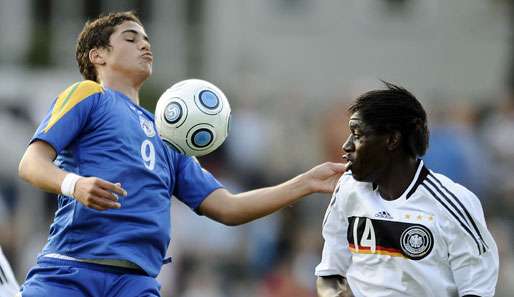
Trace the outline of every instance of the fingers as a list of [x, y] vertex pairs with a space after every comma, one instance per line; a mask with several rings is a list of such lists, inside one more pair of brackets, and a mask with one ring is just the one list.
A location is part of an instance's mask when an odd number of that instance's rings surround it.
[[88, 208], [92, 208], [98, 210], [105, 210], [115, 208], [121, 208], [121, 205], [118, 201], [118, 195], [126, 196], [127, 192], [122, 188], [120, 183], [111, 183], [96, 177], [80, 178], [75, 187], [74, 197]]
[[346, 164], [340, 163], [329, 162], [325, 163], [335, 172], [339, 173], [343, 173], [345, 172], [347, 168]]
[[97, 197], [93, 196], [89, 201], [89, 205], [85, 205], [87, 206], [94, 209], [102, 211], [109, 209], [116, 208], [120, 208], [121, 204], [117, 202], [114, 202], [110, 200], [99, 197]]
[[100, 198], [112, 201], [118, 201], [118, 197], [112, 192], [111, 191], [107, 191], [101, 188], [94, 188], [93, 190], [92, 188], [91, 194], [96, 196]]
[[102, 188], [104, 189], [123, 196], [126, 196], [127, 194], [126, 190], [122, 188], [120, 183], [111, 183], [107, 181], [101, 179], [97, 179], [98, 185]]

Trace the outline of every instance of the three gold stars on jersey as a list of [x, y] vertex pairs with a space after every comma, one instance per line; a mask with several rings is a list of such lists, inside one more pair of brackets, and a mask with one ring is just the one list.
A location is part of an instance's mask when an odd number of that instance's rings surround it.
[[420, 222], [423, 221], [427, 221], [432, 222], [434, 218], [433, 219], [433, 215], [422, 215], [420, 214], [416, 215], [408, 213], [404, 214], [403, 218], [410, 221], [416, 221]]

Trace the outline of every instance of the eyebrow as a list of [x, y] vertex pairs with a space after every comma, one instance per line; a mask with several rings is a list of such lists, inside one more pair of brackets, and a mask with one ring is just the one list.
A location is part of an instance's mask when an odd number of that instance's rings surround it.
[[132, 33], [137, 35], [141, 34], [146, 41], [150, 41], [149, 40], [148, 36], [133, 29], [128, 29], [121, 32], [121, 34], [128, 33]]
[[349, 120], [349, 122], [361, 123], [362, 121], [362, 119], [361, 118], [351, 117]]

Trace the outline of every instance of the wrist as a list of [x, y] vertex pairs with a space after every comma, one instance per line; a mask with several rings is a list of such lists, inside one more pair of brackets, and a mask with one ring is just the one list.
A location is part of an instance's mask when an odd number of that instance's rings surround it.
[[78, 175], [73, 173], [68, 173], [63, 180], [61, 184], [61, 194], [65, 196], [69, 196], [70, 197], [75, 198], [74, 194], [75, 192], [75, 186], [77, 182], [77, 181], [82, 177]]
[[311, 187], [310, 181], [307, 175], [305, 174], [301, 174], [292, 179], [292, 185], [295, 191], [297, 191], [297, 196], [298, 196], [302, 197], [310, 194], [314, 192], [313, 191]]

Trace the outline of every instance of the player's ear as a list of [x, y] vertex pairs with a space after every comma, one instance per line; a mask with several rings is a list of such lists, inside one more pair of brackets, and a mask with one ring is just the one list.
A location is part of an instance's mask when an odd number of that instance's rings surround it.
[[100, 48], [94, 48], [89, 51], [89, 59], [93, 65], [103, 65], [105, 64], [105, 60], [104, 55], [105, 57], [105, 53], [104, 49]]
[[395, 130], [396, 131], [391, 132], [387, 138], [387, 147], [389, 151], [392, 151], [396, 149], [400, 146], [401, 138], [401, 134], [400, 132]]

